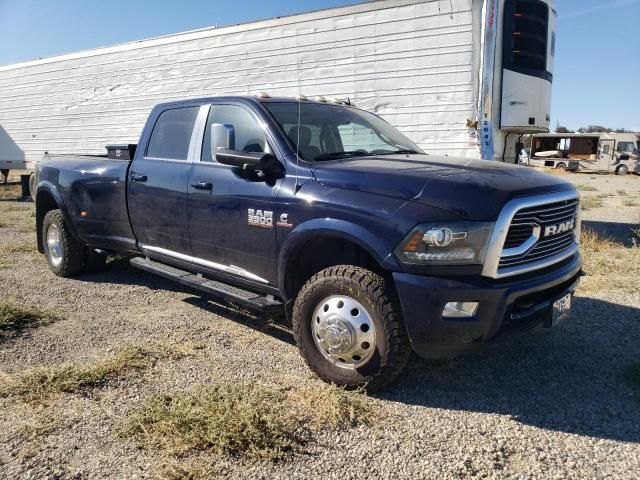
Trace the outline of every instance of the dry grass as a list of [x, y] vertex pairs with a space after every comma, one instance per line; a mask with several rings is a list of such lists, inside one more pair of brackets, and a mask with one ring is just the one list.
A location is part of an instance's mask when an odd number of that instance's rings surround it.
[[88, 389], [102, 386], [112, 380], [123, 376], [132, 372], [146, 369], [154, 365], [159, 359], [174, 356], [177, 352], [166, 347], [130, 345], [124, 348], [112, 358], [91, 363], [81, 364], [63, 364], [26, 370], [8, 378], [0, 387], [0, 396], [18, 396], [30, 401], [39, 401], [53, 394], [62, 392], [73, 393]]
[[583, 269], [587, 275], [581, 279], [580, 288], [581, 293], [591, 293], [609, 290], [619, 290], [629, 293], [640, 292], [640, 284], [638, 280], [640, 276], [640, 248], [627, 248], [623, 245], [590, 229], [584, 228], [581, 234], [581, 250], [583, 261]]
[[0, 303], [0, 340], [16, 336], [23, 332], [24, 330], [41, 326], [47, 325], [55, 321], [57, 317], [50, 313], [31, 307], [19, 305], [14, 302], [5, 300]]
[[588, 197], [583, 197], [581, 200], [581, 206], [583, 210], [588, 210], [594, 208], [598, 208], [603, 206], [603, 201], [601, 197], [597, 197], [592, 196]]
[[34, 242], [26, 242], [7, 244], [0, 246], [0, 256], [7, 256], [15, 254], [38, 254], [37, 247], [34, 240]]
[[620, 189], [616, 191], [617, 194], [621, 196], [625, 196], [627, 195], [627, 191], [623, 189]]
[[175, 457], [184, 457], [193, 452], [198, 452], [246, 459], [252, 461], [262, 460], [277, 461], [300, 449], [307, 441], [309, 428], [324, 429], [343, 428], [369, 422], [373, 416], [372, 405], [367, 397], [357, 392], [351, 392], [332, 386], [292, 390], [256, 384], [222, 384], [212, 387], [200, 387], [186, 393], [175, 393], [153, 396], [129, 416], [122, 435], [134, 437], [142, 447], [157, 450]]
[[638, 203], [632, 198], [627, 198], [622, 201], [623, 206], [630, 207], [634, 207], [638, 205]]
[[0, 199], [9, 200], [13, 199], [17, 200], [21, 198], [22, 191], [20, 185], [8, 185], [0, 184]]
[[598, 191], [598, 189], [590, 185], [582, 184], [576, 184], [576, 188], [581, 191]]

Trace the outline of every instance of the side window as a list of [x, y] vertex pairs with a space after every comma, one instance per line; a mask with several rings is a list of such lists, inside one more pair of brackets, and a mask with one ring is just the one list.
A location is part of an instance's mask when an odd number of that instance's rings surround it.
[[190, 141], [195, 121], [198, 113], [199, 107], [186, 107], [167, 110], [160, 114], [153, 129], [146, 153], [147, 157], [178, 160], [187, 160]]
[[603, 154], [605, 154], [605, 155], [610, 153], [610, 146], [611, 145], [607, 144], [605, 146], [604, 144], [603, 150]]
[[271, 152], [264, 130], [249, 111], [243, 107], [236, 105], [217, 105], [213, 104], [211, 107], [207, 121], [203, 143], [201, 161], [208, 162], [215, 162], [215, 157], [212, 148], [212, 125], [217, 124], [227, 125], [233, 127], [233, 144], [229, 145], [229, 149], [247, 152]]

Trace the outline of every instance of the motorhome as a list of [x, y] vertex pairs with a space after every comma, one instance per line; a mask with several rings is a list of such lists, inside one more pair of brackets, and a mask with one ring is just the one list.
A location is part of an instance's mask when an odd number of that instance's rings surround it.
[[558, 133], [536, 134], [532, 136], [530, 156], [523, 162], [531, 166], [564, 169], [575, 171], [588, 171], [611, 172], [621, 175], [631, 172], [640, 172], [639, 152], [640, 148], [640, 134], [636, 133]]
[[516, 144], [523, 133], [548, 132], [557, 16], [553, 0], [379, 0], [232, 26], [214, 27], [4, 66], [0, 66], [0, 168], [32, 167], [45, 153], [70, 154], [80, 152], [104, 155], [106, 143], [135, 143], [153, 105], [159, 101], [224, 94], [249, 95], [264, 91], [269, 95], [347, 100], [351, 103], [382, 116], [428, 152], [460, 157], [517, 162]]

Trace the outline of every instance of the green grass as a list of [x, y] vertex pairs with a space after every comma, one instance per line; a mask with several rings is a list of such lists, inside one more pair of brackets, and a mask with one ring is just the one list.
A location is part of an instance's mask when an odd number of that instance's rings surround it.
[[47, 312], [31, 307], [18, 305], [13, 302], [3, 301], [0, 304], [0, 340], [18, 335], [24, 331], [24, 330], [50, 324], [56, 320], [55, 316]]
[[141, 447], [156, 450], [180, 458], [194, 452], [202, 452], [256, 461], [261, 460], [277, 461], [298, 450], [306, 443], [309, 428], [324, 429], [343, 428], [369, 422], [374, 417], [369, 398], [357, 392], [349, 392], [339, 388], [330, 386], [292, 390], [255, 384], [238, 384], [234, 383], [197, 388], [188, 392], [160, 394], [148, 399], [130, 415], [122, 431], [124, 436], [132, 436]]
[[73, 393], [92, 388], [99, 387], [112, 380], [133, 372], [143, 370], [152, 366], [160, 359], [173, 353], [165, 349], [156, 349], [145, 346], [130, 345], [126, 347], [113, 357], [108, 359], [86, 364], [62, 364], [26, 370], [8, 379], [4, 385], [0, 385], [0, 396], [20, 396], [30, 400], [37, 400], [45, 398], [49, 395], [62, 392]]

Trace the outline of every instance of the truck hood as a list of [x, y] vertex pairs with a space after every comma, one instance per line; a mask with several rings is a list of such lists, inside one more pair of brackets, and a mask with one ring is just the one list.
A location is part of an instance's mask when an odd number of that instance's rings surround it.
[[449, 211], [467, 220], [494, 221], [497, 217], [504, 204], [512, 198], [574, 189], [572, 184], [553, 176], [536, 171], [530, 168], [496, 162], [427, 155], [406, 155], [405, 154], [363, 157], [314, 163], [313, 172], [319, 183], [327, 187], [348, 189], [413, 201]]

